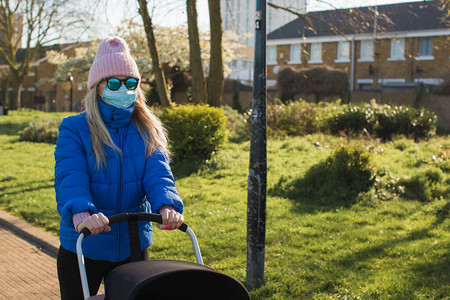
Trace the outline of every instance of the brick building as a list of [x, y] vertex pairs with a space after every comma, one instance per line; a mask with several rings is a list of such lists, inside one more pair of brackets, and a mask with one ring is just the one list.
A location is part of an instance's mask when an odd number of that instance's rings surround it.
[[[75, 48], [80, 47], [85, 47], [87, 43], [80, 43], [78, 44], [59, 44], [43, 47], [39, 50], [37, 58], [32, 62], [29, 74], [25, 77], [22, 88], [21, 99], [22, 107], [36, 109], [46, 111], [69, 111], [72, 98], [72, 110], [75, 111], [79, 110], [82, 101], [86, 92], [86, 87], [81, 82], [77, 76], [67, 76], [67, 79], [59, 81], [55, 83], [45, 82], [45, 79], [52, 78], [57, 69], [56, 65], [50, 63], [46, 55], [47, 51], [53, 50], [64, 54], [69, 57], [75, 56]], [[9, 71], [9, 66], [4, 63], [0, 62], [0, 105], [5, 104], [6, 93], [9, 93], [9, 98], [12, 98], [12, 88], [8, 86], [7, 76]], [[20, 62], [23, 58], [25, 49], [20, 49], [16, 55], [17, 60]], [[41, 82], [44, 78], [44, 83]]]
[[275, 87], [276, 75], [282, 66], [291, 66], [296, 69], [307, 68], [323, 65], [346, 71], [350, 78], [349, 86], [351, 91], [375, 91], [384, 87], [413, 86], [418, 82], [430, 85], [437, 85], [443, 82], [443, 78], [450, 73], [450, 24], [442, 21], [444, 13], [437, 8], [437, 1], [416, 2], [338, 10], [313, 12], [305, 19], [299, 18], [269, 34], [267, 43], [268, 87]]

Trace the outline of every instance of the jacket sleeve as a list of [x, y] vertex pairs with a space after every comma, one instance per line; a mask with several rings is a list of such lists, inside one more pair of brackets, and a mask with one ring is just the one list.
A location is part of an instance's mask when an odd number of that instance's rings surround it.
[[90, 190], [90, 183], [87, 168], [87, 163], [80, 136], [74, 128], [70, 118], [66, 118], [62, 122], [59, 128], [59, 133], [56, 144], [55, 153], [55, 188], [57, 205], [57, 209], [64, 223], [69, 224], [73, 224], [72, 218], [73, 214], [89, 211], [91, 213], [98, 213], [92, 201]]
[[164, 155], [159, 151], [155, 151], [151, 156], [146, 159], [143, 183], [147, 198], [150, 203], [151, 207], [153, 213], [159, 213], [159, 210], [162, 206], [167, 205], [173, 206], [177, 212], [182, 213], [183, 211], [183, 202], [179, 195], [174, 181], [175, 181], [168, 162]]

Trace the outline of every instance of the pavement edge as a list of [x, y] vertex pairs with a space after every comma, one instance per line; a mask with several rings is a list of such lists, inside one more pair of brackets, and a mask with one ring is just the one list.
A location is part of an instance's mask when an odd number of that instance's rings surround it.
[[0, 225], [4, 226], [10, 230], [14, 233], [26, 240], [34, 244], [46, 252], [50, 255], [56, 258], [60, 244], [60, 243], [58, 238], [46, 232], [41, 229], [37, 228], [18, 218], [0, 209]]

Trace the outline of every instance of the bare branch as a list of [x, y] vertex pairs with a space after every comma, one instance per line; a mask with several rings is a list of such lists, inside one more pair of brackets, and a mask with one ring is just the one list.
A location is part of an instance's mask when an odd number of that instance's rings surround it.
[[[366, 33], [372, 30], [373, 32], [374, 20], [377, 19], [377, 30], [382, 31], [388, 29], [389, 26], [393, 24], [392, 22], [386, 14], [379, 13], [376, 7], [368, 7], [348, 9], [336, 9], [328, 11], [324, 11], [320, 14], [315, 12], [301, 13], [289, 8], [280, 6], [270, 2], [267, 4], [276, 9], [283, 10], [297, 16], [303, 21], [306, 26], [303, 29], [302, 35], [304, 36], [304, 31], [309, 30], [316, 34], [320, 32], [328, 32], [343, 36], [347, 35], [349, 32], [354, 33]], [[333, 5], [325, 1], [319, 1], [327, 4], [331, 7], [335, 7]]]

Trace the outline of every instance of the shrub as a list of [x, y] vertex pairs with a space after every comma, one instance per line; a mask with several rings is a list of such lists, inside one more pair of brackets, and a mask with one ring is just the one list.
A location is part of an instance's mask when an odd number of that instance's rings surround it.
[[296, 70], [290, 67], [285, 67], [281, 69], [277, 76], [277, 87], [281, 94], [282, 101], [292, 100], [295, 95], [299, 93], [310, 94], [315, 94], [317, 101], [321, 96], [336, 95], [342, 95], [348, 91], [348, 74], [344, 71], [331, 68], [324, 66], [298, 70]]
[[378, 108], [375, 113], [375, 118], [376, 122], [375, 131], [378, 136], [384, 140], [392, 140], [393, 134], [401, 134], [407, 137], [412, 137], [417, 141], [421, 139], [427, 138], [435, 133], [436, 129], [436, 124], [437, 118], [435, 114], [429, 110], [423, 108], [417, 109], [409, 107], [399, 106], [391, 107], [387, 105]]
[[229, 138], [232, 141], [239, 142], [245, 140], [250, 140], [251, 125], [251, 121], [248, 116], [248, 114], [244, 114], [240, 113], [236, 110], [228, 106], [221, 107], [222, 108], [227, 118], [227, 126], [230, 135]]
[[401, 106], [390, 107], [389, 105], [378, 106], [378, 105], [367, 105], [345, 106], [343, 110], [332, 115], [325, 115], [326, 120], [323, 122], [331, 133], [336, 134], [340, 132], [345, 132], [347, 136], [360, 134], [366, 129], [368, 133], [375, 134], [383, 140], [392, 140], [394, 135], [403, 135], [407, 137], [412, 138], [416, 141], [427, 138], [435, 133], [437, 117], [434, 113], [424, 108], [416, 109], [411, 107]]
[[153, 105], [150, 107], [148, 107], [151, 112], [157, 117], [160, 119], [161, 119], [161, 117], [164, 111], [161, 106], [157, 105]]
[[396, 126], [395, 111], [390, 108], [390, 106], [384, 106], [376, 110], [375, 116], [376, 122], [376, 126], [375, 130], [377, 135], [382, 139], [386, 141], [388, 140], [392, 140], [392, 136], [397, 130]]
[[[401, 106], [377, 105], [376, 103], [356, 105], [341, 105], [339, 101], [335, 103], [312, 103], [302, 100], [283, 103], [277, 99], [275, 103], [267, 105], [267, 131], [269, 135], [278, 136], [299, 136], [319, 132], [329, 132], [333, 134], [345, 133], [348, 137], [366, 132], [371, 135], [375, 135], [386, 141], [392, 139], [394, 135], [403, 135], [416, 141], [423, 139], [435, 134], [437, 117], [434, 113], [426, 109], [416, 109], [411, 107]], [[245, 137], [249, 136], [251, 120], [251, 109], [248, 114], [244, 114], [247, 126], [244, 131]], [[237, 119], [238, 117], [231, 109], [227, 109], [226, 113], [230, 118]], [[236, 124], [243, 121], [232, 122]], [[230, 128], [232, 132], [236, 129]]]
[[404, 187], [399, 184], [399, 179], [391, 175], [390, 173], [377, 171], [374, 184], [374, 192], [373, 196], [375, 199], [385, 201], [392, 200], [401, 196], [404, 194]]
[[310, 134], [317, 131], [316, 112], [316, 105], [312, 103], [309, 103], [303, 100], [299, 100], [301, 101], [291, 102], [286, 105], [281, 115], [278, 123], [278, 127], [289, 135], [293, 136]]
[[373, 125], [374, 121], [374, 112], [370, 105], [366, 105], [364, 106], [346, 106], [343, 111], [337, 114], [330, 118], [328, 122], [330, 131], [335, 134], [341, 131], [343, 131], [349, 136], [353, 134], [358, 134], [362, 133], [365, 128], [368, 132], [372, 132]]
[[183, 105], [167, 108], [161, 116], [162, 121], [168, 129], [170, 141], [170, 147], [174, 154], [174, 160], [179, 161], [188, 158], [194, 158], [202, 160], [208, 160], [217, 150], [223, 146], [227, 136], [226, 123], [227, 125], [227, 119], [222, 109], [211, 107], [207, 105]]
[[319, 131], [324, 132], [329, 132], [331, 133], [329, 121], [336, 115], [342, 113], [347, 107], [347, 105], [342, 105], [341, 103], [341, 99], [339, 99], [335, 102], [319, 102], [317, 105], [316, 110], [317, 120]]
[[299, 136], [313, 133], [318, 131], [318, 123], [316, 112], [316, 104], [307, 102], [303, 100], [288, 102], [286, 105], [279, 102], [274, 104], [268, 105], [267, 110], [267, 125], [269, 134], [277, 136], [283, 136], [287, 135], [292, 136]]
[[447, 182], [443, 182], [444, 175], [440, 169], [430, 169], [415, 175], [410, 178], [403, 178], [399, 180], [398, 185], [404, 187], [404, 198], [412, 200], [417, 200], [422, 202], [426, 202], [443, 197], [444, 198], [448, 198], [450, 194], [450, 189]]
[[304, 178], [299, 179], [287, 185], [288, 195], [290, 198], [302, 200], [309, 200], [320, 204], [349, 205], [353, 204], [357, 200], [360, 193], [367, 192], [374, 185], [376, 172], [370, 161], [370, 152], [361, 147], [352, 145], [338, 147], [334, 153], [325, 160], [309, 169]]
[[19, 140], [22, 141], [49, 143], [56, 144], [56, 140], [58, 135], [58, 128], [62, 120], [58, 119], [57, 120], [43, 121], [31, 123], [25, 128], [19, 132]]
[[414, 138], [416, 141], [418, 140], [427, 138], [435, 134], [436, 130], [437, 117], [432, 111], [422, 108], [416, 112], [415, 117], [412, 123]]

